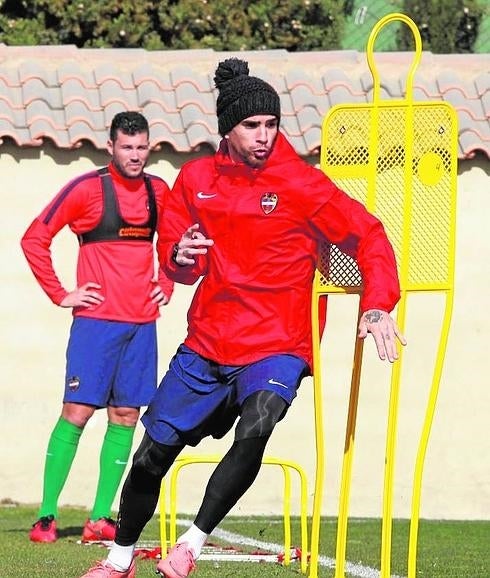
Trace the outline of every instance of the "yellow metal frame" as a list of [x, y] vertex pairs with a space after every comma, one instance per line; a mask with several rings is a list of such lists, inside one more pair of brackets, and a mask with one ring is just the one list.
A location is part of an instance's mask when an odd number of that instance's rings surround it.
[[[383, 222], [394, 247], [397, 258], [401, 295], [396, 314], [397, 325], [403, 330], [407, 311], [407, 295], [411, 292], [438, 292], [446, 297], [439, 342], [414, 471], [408, 559], [408, 578], [416, 578], [417, 543], [423, 469], [447, 345], [453, 305], [456, 205], [457, 150], [457, 119], [453, 109], [447, 102], [413, 102], [413, 79], [422, 51], [420, 34], [414, 22], [404, 14], [395, 13], [382, 18], [372, 30], [367, 46], [367, 60], [373, 79], [373, 103], [362, 105], [347, 104], [333, 107], [325, 118], [322, 129], [321, 168], [342, 188], [360, 201]], [[313, 334], [315, 429], [317, 459], [311, 533], [310, 578], [318, 576], [318, 551], [324, 479], [325, 458], [318, 304], [321, 295], [362, 292], [362, 279], [355, 263], [336, 246], [325, 243], [322, 247], [313, 289], [312, 310]], [[382, 28], [393, 21], [401, 21], [410, 27], [415, 41], [415, 54], [408, 73], [405, 100], [381, 100], [381, 87], [373, 56], [376, 37]], [[339, 505], [335, 578], [344, 578], [351, 480], [359, 388], [361, 377], [363, 342], [356, 338], [345, 439]], [[390, 577], [395, 457], [401, 369], [403, 360], [402, 350], [398, 361], [392, 366], [386, 440], [382, 522], [381, 578]]]
[[[300, 518], [301, 540], [300, 567], [302, 573], [306, 575], [307, 569], [308, 547], [307, 516], [307, 481], [305, 472], [299, 465], [291, 461], [265, 456], [262, 460], [262, 464], [281, 467], [284, 475], [284, 497], [283, 516], [284, 538], [284, 558], [283, 565], [288, 566], [291, 562], [291, 470], [298, 474], [300, 482]], [[169, 496], [170, 508], [168, 519], [168, 534], [167, 530], [167, 520], [165, 478], [162, 482], [159, 499], [160, 521], [160, 536], [162, 557], [166, 556], [168, 542], [171, 546], [176, 543], [177, 513], [177, 485], [179, 473], [183, 468], [192, 464], [218, 464], [223, 456], [215, 455], [183, 455], [177, 459], [171, 471]]]

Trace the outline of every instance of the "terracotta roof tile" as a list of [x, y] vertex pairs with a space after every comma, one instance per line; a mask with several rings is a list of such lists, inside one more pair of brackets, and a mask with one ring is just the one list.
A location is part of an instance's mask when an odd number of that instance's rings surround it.
[[106, 130], [106, 123], [103, 111], [102, 110], [96, 111], [89, 109], [83, 101], [72, 101], [65, 106], [65, 116], [66, 126], [70, 126], [77, 122], [87, 122], [93, 130]]
[[96, 110], [101, 108], [100, 100], [99, 88], [88, 88], [77, 78], [67, 78], [60, 86], [62, 102], [65, 107], [72, 102], [77, 101], [85, 104], [88, 110]]
[[52, 110], [48, 104], [42, 100], [36, 100], [28, 103], [25, 110], [26, 112], [26, 121], [29, 126], [35, 121], [40, 119], [44, 120], [54, 128], [57, 130], [65, 130], [65, 122], [64, 113], [62, 109]]
[[403, 98], [406, 88], [406, 79], [394, 78], [385, 82], [381, 81], [381, 86], [385, 89], [389, 96], [388, 98]]
[[289, 140], [291, 144], [295, 149], [299, 155], [303, 156], [307, 156], [310, 152], [307, 150], [303, 136], [288, 136]]
[[186, 81], [179, 84], [175, 89], [175, 95], [177, 108], [182, 110], [183, 108], [192, 104], [197, 107], [196, 114], [215, 114], [215, 100], [214, 95], [210, 92], [203, 92], [199, 87], [192, 83]]
[[327, 100], [324, 94], [320, 96], [313, 94], [310, 87], [306, 85], [296, 85], [290, 92], [290, 97], [294, 108], [294, 112], [297, 113], [304, 109], [306, 107], [316, 106], [318, 111], [321, 107], [321, 101]]
[[158, 103], [163, 107], [163, 111], [167, 111], [170, 112], [176, 109], [176, 95], [174, 91], [168, 89], [163, 91], [158, 83], [153, 80], [147, 79], [149, 80], [143, 80], [137, 87], [136, 91], [138, 102], [140, 108], [152, 103]]
[[442, 72], [437, 76], [436, 80], [438, 87], [440, 93], [443, 94], [447, 91], [454, 89], [456, 87], [462, 88], [460, 80], [457, 75], [451, 70], [447, 70]]
[[115, 84], [112, 85], [118, 85], [121, 90], [130, 90], [134, 89], [134, 83], [132, 75], [117, 67], [112, 63], [110, 64], [105, 64], [97, 66], [94, 71], [95, 80], [98, 86], [111, 82]]
[[153, 101], [148, 102], [141, 107], [141, 111], [147, 118], [149, 122], [150, 126], [154, 122], [158, 120], [165, 119], [173, 114], [175, 117], [175, 113], [169, 112], [176, 109], [175, 104], [170, 108], [167, 108], [158, 98]]
[[319, 94], [323, 93], [328, 86], [324, 84], [324, 78], [319, 77], [311, 79], [308, 81], [300, 69], [292, 70], [287, 72], [285, 79], [285, 90], [291, 92], [297, 87], [305, 86], [309, 88], [310, 92], [314, 94]]
[[318, 125], [312, 127], [304, 132], [303, 136], [305, 141], [305, 151], [313, 151], [318, 154], [321, 143], [321, 129]]
[[115, 103], [116, 102], [120, 104], [121, 108], [126, 108], [133, 109], [137, 108], [137, 96], [135, 87], [129, 88], [124, 88], [117, 80], [110, 78], [106, 78], [101, 84], [99, 88], [100, 96], [100, 103], [102, 107], [104, 107], [111, 103]]
[[273, 66], [268, 69], [262, 67], [258, 67], [250, 70], [250, 74], [258, 77], [262, 79], [273, 87], [280, 95], [289, 93], [286, 77], [287, 73], [286, 71], [284, 75], [278, 76], [274, 71]]
[[[459, 138], [459, 157], [469, 158], [473, 158], [477, 152], [482, 151], [482, 141], [481, 136], [473, 131], [464, 130], [460, 131]], [[490, 143], [487, 143], [487, 151], [490, 147]]]
[[442, 101], [443, 99], [441, 94], [439, 93], [434, 81], [429, 79], [425, 84], [418, 84], [414, 83], [413, 92], [413, 97], [415, 101]]
[[26, 120], [25, 109], [17, 108], [19, 109], [14, 109], [4, 100], [0, 99], [0, 119], [3, 119], [9, 122], [14, 126], [18, 127], [25, 126]]
[[198, 150], [200, 146], [204, 143], [208, 144], [214, 149], [218, 146], [219, 138], [216, 136], [211, 136], [209, 129], [209, 127], [199, 123], [193, 123], [188, 126], [186, 130], [186, 135], [188, 139], [190, 146], [192, 150]]
[[25, 108], [24, 107], [22, 96], [22, 86], [13, 86], [5, 85], [0, 79], [0, 101], [5, 102], [12, 110], [21, 109]]
[[189, 152], [191, 149], [189, 142], [185, 133], [181, 132], [178, 133], [171, 131], [168, 124], [161, 122], [157, 122], [150, 125], [151, 129], [151, 137], [150, 141], [153, 148], [154, 147], [162, 143], [171, 143], [174, 149], [178, 152]]
[[[179, 112], [175, 112], [169, 113], [165, 113], [152, 117], [148, 113], [149, 107], [145, 107], [145, 113], [149, 120], [150, 127], [160, 124], [167, 126], [169, 131], [173, 134], [176, 135], [180, 133], [184, 133], [184, 127], [182, 118]], [[167, 141], [171, 144], [172, 144], [172, 141]]]
[[294, 104], [290, 94], [286, 94], [288, 95], [283, 95], [280, 97], [281, 101], [281, 112], [282, 118], [288, 117], [291, 116], [295, 116]]
[[144, 82], [150, 82], [155, 84], [161, 90], [169, 89], [171, 85], [170, 76], [169, 72], [164, 72], [160, 70], [156, 70], [150, 63], [145, 62], [143, 64], [136, 66], [132, 73], [134, 84], [139, 87]]
[[481, 96], [481, 101], [484, 112], [485, 117], [487, 120], [490, 119], [490, 90]]
[[[334, 94], [333, 92], [329, 94], [321, 95], [315, 102], [316, 108], [319, 114], [318, 125], [321, 126], [323, 118], [328, 112], [333, 105], [333, 98]], [[359, 97], [354, 97], [354, 101], [351, 96], [350, 102], [360, 102]]]
[[347, 86], [339, 84], [331, 89], [328, 94], [328, 98], [332, 106], [348, 103], [365, 104], [366, 102], [366, 94], [363, 92], [356, 93], [352, 93]]
[[318, 121], [319, 117], [318, 110], [313, 106], [304, 106], [297, 112], [297, 116], [299, 124], [304, 135], [312, 127], [318, 126]]
[[466, 130], [467, 131], [472, 132], [477, 135], [479, 139], [485, 142], [490, 143], [490, 127], [487, 122], [483, 122], [475, 123], [472, 118], [466, 112], [462, 112], [459, 116], [459, 127], [460, 133]]
[[82, 141], [89, 141], [96, 149], [102, 149], [106, 147], [107, 139], [107, 129], [97, 131], [92, 128], [88, 122], [78, 121], [68, 127], [67, 133], [68, 132], [69, 141], [74, 149], [82, 145]]
[[[21, 87], [21, 82], [19, 78], [19, 74], [17, 69], [12, 70], [12, 69], [3, 68], [0, 62], [0, 80], [2, 84], [8, 87]], [[3, 87], [1, 92], [0, 90], [0, 96], [3, 92]]]
[[87, 70], [81, 69], [79, 61], [70, 61], [64, 62], [62, 61], [57, 71], [58, 83], [62, 86], [66, 83], [75, 80], [84, 88], [96, 88], [96, 83], [93, 69]]
[[[136, 108], [129, 106], [127, 106], [123, 103], [117, 100], [114, 100], [106, 105], [103, 109], [105, 120], [106, 125], [107, 129], [109, 129], [113, 116], [123, 110], [133, 110]], [[106, 141], [107, 139], [107, 133], [106, 135]], [[104, 146], [105, 149], [105, 143]]]
[[374, 81], [372, 76], [370, 72], [366, 70], [361, 74], [360, 78], [360, 82], [362, 90], [365, 93], [369, 93], [367, 92], [372, 91], [374, 85]]
[[489, 71], [479, 75], [475, 78], [475, 85], [477, 89], [478, 94], [481, 96], [486, 93], [490, 92], [490, 71]]
[[0, 117], [0, 144], [3, 143], [5, 138], [13, 139], [11, 140], [20, 147], [21, 146], [40, 146], [43, 142], [33, 142], [30, 135], [29, 130], [24, 128], [19, 128], [13, 125], [10, 121]]
[[19, 68], [19, 79], [20, 83], [25, 83], [32, 79], [40, 80], [45, 86], [56, 86], [58, 85], [56, 72], [45, 68], [39, 63], [35, 61], [28, 61], [22, 63]]
[[54, 110], [62, 108], [62, 95], [58, 86], [47, 87], [41, 79], [37, 78], [30, 78], [24, 82], [22, 86], [23, 100], [24, 104], [26, 105], [37, 100], [41, 100], [49, 104], [50, 107]]
[[342, 69], [330, 69], [323, 75], [322, 79], [325, 91], [329, 92], [338, 88], [346, 89], [350, 95], [355, 96], [364, 95], [364, 91], [362, 87], [360, 77], [354, 76], [350, 78], [347, 75]]
[[61, 130], [46, 118], [38, 117], [32, 120], [29, 124], [29, 133], [33, 143], [38, 142], [42, 143], [44, 139], [49, 139], [59, 148], [63, 148], [70, 147], [70, 143], [67, 135], [67, 131]]
[[217, 126], [216, 117], [209, 113], [210, 119], [215, 122], [207, 124], [206, 119], [207, 115], [202, 109], [198, 101], [189, 101], [189, 103], [180, 108], [180, 113], [184, 129], [186, 129], [193, 124], [200, 124], [204, 126], [208, 125], [208, 130], [212, 127], [213, 132], [217, 132]]
[[206, 74], [202, 74], [188, 66], [183, 66], [179, 65], [170, 71], [171, 86], [175, 88], [179, 86], [182, 83], [190, 83], [194, 85], [197, 91], [203, 91], [211, 90], [212, 88], [209, 76]]
[[[108, 128], [114, 114], [122, 110], [140, 110], [147, 116], [151, 129], [150, 139], [154, 147], [169, 146], [180, 152], [190, 152], [202, 146], [215, 147], [219, 140], [215, 111], [214, 69], [219, 61], [235, 56], [248, 61], [251, 73], [262, 78], [275, 87], [280, 95], [282, 108], [282, 127], [299, 153], [305, 156], [318, 153], [323, 119], [333, 105], [372, 102], [373, 75], [367, 63], [365, 54], [354, 50], [304, 53], [290, 53], [280, 50], [227, 53], [206, 50], [149, 52], [142, 49], [79, 49], [73, 46], [10, 47], [0, 44], [0, 140], [6, 138], [23, 147], [41, 146], [46, 138], [61, 148], [74, 148], [88, 142], [97, 148], [105, 149]], [[423, 52], [414, 76], [413, 95], [417, 101], [447, 101], [454, 106], [459, 117], [459, 155], [462, 159], [483, 151], [490, 159], [490, 67], [488, 55], [439, 55]], [[387, 52], [374, 54], [374, 64], [380, 85], [380, 99], [403, 99], [408, 72], [413, 62], [413, 53]]]
[[288, 116], [283, 115], [281, 119], [281, 127], [284, 132], [290, 137], [302, 136], [302, 132], [296, 115]]

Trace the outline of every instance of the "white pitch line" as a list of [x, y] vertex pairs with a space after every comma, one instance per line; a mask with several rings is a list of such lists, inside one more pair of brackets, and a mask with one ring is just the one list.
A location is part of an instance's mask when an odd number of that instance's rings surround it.
[[[283, 545], [256, 540], [252, 538], [233, 533], [219, 528], [216, 528], [211, 535], [224, 541], [237, 544], [243, 546], [249, 546], [267, 551], [273, 552], [278, 554], [283, 553], [284, 547]], [[380, 571], [371, 567], [346, 561], [345, 568], [346, 573], [356, 578], [379, 578]], [[335, 568], [335, 559], [323, 556], [319, 556], [318, 561], [320, 565], [331, 569]], [[176, 524], [188, 527], [193, 523], [188, 520], [182, 520], [178, 519]], [[392, 575], [391, 578], [406, 578], [396, 575]]]

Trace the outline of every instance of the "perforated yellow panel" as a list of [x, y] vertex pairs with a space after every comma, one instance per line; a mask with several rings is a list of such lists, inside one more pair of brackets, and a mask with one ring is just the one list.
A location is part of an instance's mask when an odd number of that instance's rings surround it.
[[[454, 223], [455, 202], [452, 193], [456, 176], [455, 136], [458, 132], [453, 109], [444, 103], [408, 103], [404, 101], [388, 101], [375, 104], [336, 106], [324, 120], [322, 136], [321, 167], [340, 187], [361, 202], [383, 222], [396, 253], [402, 289], [409, 290], [429, 290], [446, 288], [452, 280], [451, 255], [454, 249]], [[324, 292], [360, 289], [362, 280], [355, 262], [337, 247], [326, 244], [322, 248], [316, 290]]]

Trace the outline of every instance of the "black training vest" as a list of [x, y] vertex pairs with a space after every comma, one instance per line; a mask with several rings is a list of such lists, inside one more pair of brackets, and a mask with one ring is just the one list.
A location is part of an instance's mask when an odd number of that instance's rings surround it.
[[102, 182], [103, 194], [103, 212], [100, 220], [96, 227], [91, 230], [78, 235], [80, 246], [88, 243], [104, 241], [118, 241], [122, 240], [133, 241], [145, 241], [152, 242], [156, 230], [157, 218], [157, 211], [154, 191], [150, 179], [147, 175], [143, 175], [144, 180], [148, 195], [148, 200], [149, 216], [147, 222], [140, 225], [133, 225], [124, 220], [119, 211], [119, 207], [114, 189], [113, 182], [107, 167], [104, 167], [97, 170]]

